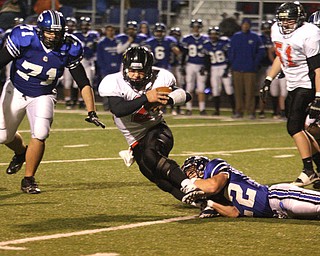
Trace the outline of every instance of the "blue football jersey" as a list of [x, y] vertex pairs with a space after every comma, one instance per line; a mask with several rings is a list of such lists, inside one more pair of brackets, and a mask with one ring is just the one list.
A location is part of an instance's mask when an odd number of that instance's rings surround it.
[[204, 63], [204, 59], [203, 48], [204, 42], [208, 40], [207, 36], [201, 35], [197, 37], [193, 35], [189, 35], [182, 38], [182, 45], [184, 49], [188, 52], [187, 57], [187, 62], [195, 64], [198, 64], [203, 65]]
[[93, 30], [90, 30], [85, 34], [80, 31], [75, 31], [74, 34], [77, 38], [81, 41], [84, 52], [83, 57], [86, 59], [90, 59], [94, 57], [95, 57], [96, 51], [96, 43], [98, 42], [99, 38], [100, 37], [98, 32]]
[[163, 37], [165, 38], [160, 39], [154, 38], [155, 37], [150, 38], [145, 42], [145, 46], [149, 48], [153, 53], [154, 57], [154, 66], [155, 66], [166, 69], [170, 69], [170, 64], [172, 48], [176, 46], [177, 46], [177, 42], [174, 38], [167, 36]]
[[35, 27], [28, 25], [19, 25], [12, 30], [8, 37], [6, 44], [7, 49], [14, 58], [12, 65], [11, 64], [10, 78], [16, 88], [22, 93], [27, 96], [35, 97], [52, 93], [56, 86], [58, 78], [62, 76], [65, 67], [73, 68], [80, 64], [83, 52], [81, 43], [77, 38], [67, 34], [65, 42], [58, 51], [48, 50], [42, 43], [39, 38]]
[[206, 166], [204, 173], [204, 179], [206, 179], [214, 176], [221, 172], [223, 173], [227, 173], [229, 177], [228, 182], [225, 187], [223, 192], [225, 198], [233, 204], [239, 211], [241, 216], [266, 217], [273, 217], [274, 214], [271, 209], [269, 204], [268, 195], [268, 186], [259, 184], [245, 175], [240, 171], [234, 168], [222, 159], [217, 158], [209, 162]]
[[122, 55], [117, 53], [117, 44], [116, 39], [111, 39], [106, 37], [100, 41], [97, 46], [97, 66], [99, 67], [100, 75], [104, 77], [105, 76], [109, 74], [115, 73], [120, 71], [121, 61], [122, 59]]
[[[140, 46], [146, 41], [147, 37], [146, 35], [139, 33], [141, 34], [136, 35], [133, 42], [130, 45], [130, 47], [135, 47]], [[128, 41], [129, 37], [128, 35], [122, 33], [116, 36], [116, 39], [118, 43], [124, 44]]]
[[209, 40], [205, 42], [203, 47], [203, 51], [205, 55], [209, 55], [210, 57], [211, 66], [217, 66], [227, 64], [228, 61], [227, 54], [229, 46], [229, 41], [225, 40], [218, 40], [218, 41], [214, 43]]

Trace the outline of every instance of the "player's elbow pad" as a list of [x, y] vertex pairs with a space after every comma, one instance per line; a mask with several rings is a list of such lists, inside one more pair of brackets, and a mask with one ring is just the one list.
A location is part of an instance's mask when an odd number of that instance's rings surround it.
[[173, 103], [172, 105], [182, 105], [186, 103], [187, 99], [187, 94], [183, 89], [179, 88], [180, 89], [177, 89], [173, 91], [169, 94], [169, 97], [172, 99]]

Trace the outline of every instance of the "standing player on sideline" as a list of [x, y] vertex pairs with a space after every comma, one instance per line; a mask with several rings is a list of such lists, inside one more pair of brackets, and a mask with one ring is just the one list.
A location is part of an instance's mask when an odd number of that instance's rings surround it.
[[303, 165], [303, 169], [301, 173], [293, 183], [298, 186], [305, 186], [310, 184], [319, 179], [318, 174], [314, 171], [313, 160], [320, 171], [320, 153], [312, 154], [312, 150], [313, 144], [305, 130], [305, 120], [307, 115], [306, 110], [310, 102], [312, 102], [309, 112], [311, 118], [315, 118], [319, 119], [320, 115], [320, 29], [309, 23], [305, 22], [306, 15], [302, 5], [297, 2], [288, 2], [283, 4], [278, 8], [276, 16], [277, 22], [273, 25], [271, 30], [272, 40], [275, 44], [277, 57], [276, 57], [260, 91], [263, 100], [269, 91], [271, 82], [281, 70], [284, 72], [287, 84], [288, 95], [286, 99], [287, 127], [287, 131], [293, 139], [298, 149]]
[[[190, 179], [195, 178], [194, 184], [207, 194], [207, 204], [215, 210], [221, 215], [227, 217], [245, 217], [284, 218], [307, 219], [320, 219], [320, 192], [301, 188], [290, 184], [276, 184], [269, 187], [266, 185], [262, 185], [251, 179], [222, 159], [216, 158], [207, 163], [204, 169], [199, 170], [198, 165], [192, 165], [189, 157], [185, 162], [189, 165], [181, 167]], [[191, 203], [195, 201], [199, 195], [204, 196], [197, 192], [197, 194], [190, 193], [183, 198], [183, 202]], [[216, 214], [208, 217], [216, 216], [220, 216]], [[205, 157], [197, 156], [198, 159]]]
[[177, 199], [181, 201], [184, 195], [194, 189], [191, 182], [182, 171], [177, 163], [168, 157], [173, 145], [173, 136], [162, 115], [161, 107], [169, 104], [171, 105], [182, 104], [191, 99], [190, 94], [180, 88], [175, 88], [175, 78], [168, 70], [152, 67], [153, 61], [153, 55], [147, 48], [141, 47], [131, 47], [123, 54], [123, 71], [106, 76], [100, 84], [99, 89], [100, 96], [108, 97], [110, 109], [113, 114], [115, 124], [125, 137], [133, 153], [134, 158], [137, 163], [142, 174], [161, 189], [171, 194]]
[[234, 114], [235, 109], [234, 90], [231, 77], [229, 75], [228, 58], [227, 54], [229, 46], [229, 40], [221, 40], [219, 37], [219, 27], [210, 27], [208, 30], [209, 40], [204, 43], [203, 50], [205, 57], [206, 61], [205, 62], [207, 67], [206, 68], [210, 73], [210, 85], [211, 85], [214, 102], [215, 111], [212, 115], [220, 115], [220, 98], [223, 84], [226, 94], [228, 95], [233, 113]]
[[[0, 103], [0, 143], [5, 145], [15, 152], [6, 174], [13, 174], [19, 171], [26, 160], [25, 176], [21, 182], [21, 188], [24, 193], [34, 194], [41, 193], [34, 176], [41, 161], [45, 150], [45, 141], [48, 136], [53, 119], [54, 106], [56, 101], [56, 87], [58, 78], [62, 76], [65, 67], [68, 67], [79, 87], [87, 107], [88, 116], [85, 120], [99, 126], [106, 127], [99, 120], [95, 111], [94, 94], [81, 62], [83, 50], [80, 42], [77, 38], [65, 33], [65, 21], [61, 13], [47, 9], [38, 16], [37, 27], [22, 25], [15, 27], [9, 35], [5, 46], [0, 51], [0, 69], [13, 60], [11, 68], [10, 79], [5, 84]], [[27, 148], [22, 137], [16, 130], [26, 114], [28, 118], [31, 131], [31, 139]]]
[[[92, 18], [84, 16], [80, 18], [80, 28], [81, 30], [74, 33], [75, 36], [78, 37], [82, 44], [84, 52], [83, 57], [82, 64], [85, 70], [89, 80], [92, 85], [94, 80], [95, 72], [96, 50], [97, 44], [100, 36], [98, 32], [94, 30], [91, 29], [91, 19]], [[80, 108], [84, 108], [84, 105], [83, 100], [80, 94], [79, 95], [78, 99], [79, 107]]]
[[181, 55], [181, 52], [177, 45], [177, 41], [172, 37], [168, 36], [166, 36], [166, 31], [167, 29], [164, 23], [156, 23], [154, 27], [153, 33], [154, 37], [147, 39], [143, 45], [144, 46], [151, 50], [154, 56], [155, 61], [153, 65], [157, 67], [163, 68], [168, 70], [171, 71], [171, 67], [170, 63], [171, 57], [171, 53], [173, 53], [177, 56]]
[[[196, 93], [198, 97], [200, 115], [206, 115], [205, 93], [204, 92], [205, 89], [206, 75], [204, 64], [204, 55], [202, 51], [204, 43], [207, 39], [207, 37], [201, 34], [203, 24], [201, 19], [192, 19], [190, 25], [191, 30], [192, 28], [192, 33], [182, 38], [182, 45], [184, 49], [182, 63], [183, 67], [185, 64], [186, 82], [186, 90], [193, 94], [196, 86]], [[188, 101], [186, 105], [186, 115], [192, 115], [192, 101]]]
[[[71, 109], [72, 107], [72, 101], [71, 97], [72, 93], [72, 89], [78, 91], [78, 89], [70, 72], [68, 68], [65, 68], [65, 70], [63, 76], [64, 95], [65, 104], [67, 109]], [[73, 34], [76, 30], [77, 25], [77, 21], [75, 17], [66, 17], [66, 25], [68, 34]]]

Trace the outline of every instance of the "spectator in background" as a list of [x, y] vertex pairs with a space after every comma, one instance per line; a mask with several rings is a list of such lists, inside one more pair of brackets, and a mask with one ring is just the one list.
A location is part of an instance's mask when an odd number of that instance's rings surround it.
[[[52, 0], [37, 0], [33, 7], [33, 9], [36, 14], [40, 14], [41, 13], [45, 10], [49, 10], [53, 9], [52, 6]], [[54, 9], [58, 11], [60, 10], [61, 6], [59, 0], [55, 0], [54, 3]]]
[[255, 119], [255, 100], [257, 76], [257, 72], [260, 66], [261, 61], [265, 54], [265, 48], [259, 36], [250, 30], [251, 26], [251, 20], [247, 18], [244, 18], [241, 25], [241, 30], [233, 35], [230, 40], [229, 59], [231, 66], [235, 92], [236, 110], [235, 118], [242, 118], [245, 111], [247, 112], [249, 119]]
[[[117, 54], [117, 43], [115, 37], [115, 27], [111, 25], [107, 25], [105, 28], [105, 36], [97, 45], [97, 66], [99, 71], [99, 75], [101, 79], [110, 74], [112, 74], [120, 71], [121, 62], [122, 58], [121, 54]], [[105, 111], [109, 110], [109, 106], [107, 97], [103, 97], [103, 105]]]
[[3, 5], [1, 8], [0, 13], [0, 28], [6, 30], [13, 27], [15, 21], [13, 20], [17, 17], [22, 18], [24, 18], [26, 14], [26, 6], [25, 1], [21, 0], [7, 0]]

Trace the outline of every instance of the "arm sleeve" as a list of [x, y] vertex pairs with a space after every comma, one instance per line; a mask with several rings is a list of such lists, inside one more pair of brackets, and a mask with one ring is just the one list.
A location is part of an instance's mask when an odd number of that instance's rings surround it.
[[0, 62], [0, 69], [1, 69], [14, 59], [14, 58], [9, 52], [6, 47], [3, 47], [0, 51], [0, 57], [1, 55]]
[[320, 54], [318, 54], [312, 57], [308, 58], [307, 57], [307, 61], [311, 70], [314, 70], [320, 67]]
[[110, 96], [108, 97], [109, 105], [111, 112], [117, 117], [121, 117], [126, 116], [131, 114], [143, 106], [144, 104], [148, 102], [146, 95], [142, 95], [142, 96], [133, 100], [127, 101], [121, 97], [114, 96]]
[[73, 78], [76, 82], [80, 90], [85, 86], [88, 85], [92, 86], [90, 84], [90, 82], [87, 76], [84, 68], [82, 64], [79, 64], [78, 66], [72, 69], [69, 69], [70, 72]]

